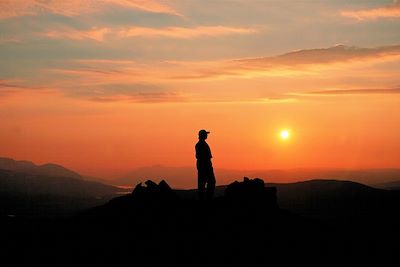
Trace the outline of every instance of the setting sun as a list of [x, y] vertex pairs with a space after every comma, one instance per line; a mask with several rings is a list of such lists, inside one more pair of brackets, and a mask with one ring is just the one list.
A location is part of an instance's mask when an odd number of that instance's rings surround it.
[[288, 139], [290, 136], [290, 132], [287, 130], [282, 130], [280, 133], [280, 138], [284, 140]]

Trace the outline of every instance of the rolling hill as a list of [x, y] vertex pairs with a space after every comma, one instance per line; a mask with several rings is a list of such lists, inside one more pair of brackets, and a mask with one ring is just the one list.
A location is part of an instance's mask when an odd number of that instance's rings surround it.
[[[333, 180], [317, 179], [292, 183], [266, 183], [267, 187], [277, 187], [277, 199], [279, 207], [303, 216], [326, 220], [337, 219], [343, 220], [350, 217], [357, 217], [361, 218], [370, 214], [385, 213], [388, 215], [400, 205], [400, 192], [375, 188], [366, 185], [351, 181]], [[197, 190], [176, 190], [177, 194], [182, 197], [188, 199], [195, 199], [197, 196]], [[222, 196], [226, 186], [217, 186], [215, 196]]]
[[17, 171], [15, 172], [25, 173], [33, 175], [51, 176], [64, 177], [69, 177], [77, 179], [82, 179], [81, 175], [60, 165], [52, 163], [49, 163], [41, 165], [36, 165], [30, 161], [20, 160], [16, 160], [9, 158], [4, 157], [0, 157], [0, 169], [4, 170]]
[[52, 176], [26, 173], [7, 170], [0, 170], [0, 214], [24, 215], [47, 216], [69, 214], [102, 204], [124, 191], [123, 189], [97, 182], [62, 176]]

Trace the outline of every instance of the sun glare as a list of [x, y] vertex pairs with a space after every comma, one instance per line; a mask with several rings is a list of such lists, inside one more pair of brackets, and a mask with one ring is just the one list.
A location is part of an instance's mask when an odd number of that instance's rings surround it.
[[280, 138], [284, 140], [288, 139], [290, 136], [290, 132], [287, 130], [282, 130], [280, 133]]

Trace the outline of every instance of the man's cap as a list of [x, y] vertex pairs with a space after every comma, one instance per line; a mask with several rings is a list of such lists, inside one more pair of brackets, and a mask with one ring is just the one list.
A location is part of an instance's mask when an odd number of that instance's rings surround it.
[[203, 129], [199, 131], [199, 135], [209, 134], [210, 132]]

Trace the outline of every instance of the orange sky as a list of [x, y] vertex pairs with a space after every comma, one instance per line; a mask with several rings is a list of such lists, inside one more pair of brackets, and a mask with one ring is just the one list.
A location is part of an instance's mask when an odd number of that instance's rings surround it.
[[[298, 1], [289, 6], [282, 2], [212, 1], [202, 4], [190, 1], [104, 1], [95, 5], [89, 0], [83, 5], [74, 0], [62, 5], [59, 1], [45, 2], [23, 1], [11, 6], [7, 0], [0, 4], [0, 29], [3, 33], [0, 39], [0, 156], [31, 160], [37, 163], [56, 162], [84, 174], [106, 178], [121, 176], [137, 167], [161, 164], [168, 166], [195, 166], [194, 149], [198, 130], [203, 128], [211, 131], [208, 142], [212, 148], [214, 167], [228, 169], [321, 168], [383, 168], [400, 166], [400, 36], [398, 32], [400, 24], [399, 4], [389, 1], [378, 5], [373, 1], [327, 1], [323, 4], [310, 1]], [[278, 137], [281, 129], [290, 129], [291, 137], [284, 141]]]

